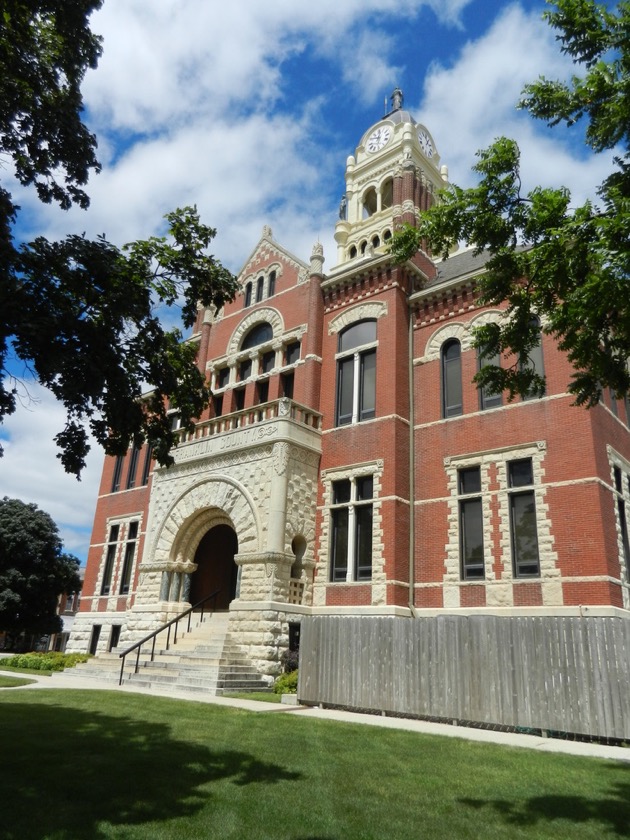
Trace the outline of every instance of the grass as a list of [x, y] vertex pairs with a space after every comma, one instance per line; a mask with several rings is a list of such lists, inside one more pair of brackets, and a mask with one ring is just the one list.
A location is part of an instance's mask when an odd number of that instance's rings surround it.
[[220, 838], [224, 840], [397, 840], [434, 838], [575, 840], [630, 837], [630, 764], [543, 753], [366, 726], [306, 718], [298, 712], [252, 712], [196, 702], [104, 691], [39, 689], [19, 690], [0, 694], [1, 745], [0, 784], [3, 800], [0, 840], [60, 840]]
[[0, 688], [12, 688], [25, 686], [33, 683], [36, 681], [28, 679], [13, 677], [0, 674]]
[[254, 691], [252, 692], [233, 692], [222, 695], [227, 698], [243, 699], [263, 702], [276, 703], [281, 703], [281, 696], [272, 692], [258, 692]]
[[28, 668], [18, 668], [20, 667], [6, 665], [2, 663], [2, 660], [0, 660], [0, 671], [7, 672], [12, 672], [26, 674], [33, 674], [39, 676], [51, 676], [53, 672], [50, 670], [43, 670]]

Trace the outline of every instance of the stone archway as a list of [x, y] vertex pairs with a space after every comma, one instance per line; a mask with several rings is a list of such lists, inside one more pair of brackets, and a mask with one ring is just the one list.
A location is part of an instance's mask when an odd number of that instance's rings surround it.
[[194, 564], [198, 567], [192, 575], [189, 601], [194, 605], [215, 591], [219, 593], [211, 606], [218, 610], [226, 610], [236, 594], [238, 568], [233, 559], [238, 550], [238, 540], [234, 530], [229, 524], [218, 524], [208, 530], [199, 543], [194, 558]]

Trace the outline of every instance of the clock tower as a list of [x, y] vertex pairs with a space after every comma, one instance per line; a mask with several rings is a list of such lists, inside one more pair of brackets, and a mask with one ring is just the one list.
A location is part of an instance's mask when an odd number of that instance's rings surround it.
[[349, 156], [346, 165], [346, 191], [341, 203], [335, 234], [338, 266], [356, 260], [360, 260], [379, 252], [391, 237], [397, 225], [405, 222], [414, 223], [418, 213], [432, 205], [436, 191], [443, 187], [447, 177], [446, 167], [440, 167], [440, 159], [430, 132], [403, 107], [403, 93], [397, 88], [391, 96], [391, 109], [381, 120], [366, 131], [353, 155]]

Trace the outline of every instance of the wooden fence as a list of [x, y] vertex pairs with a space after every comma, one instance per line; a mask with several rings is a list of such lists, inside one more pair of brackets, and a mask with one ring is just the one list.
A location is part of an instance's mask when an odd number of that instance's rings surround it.
[[302, 619], [298, 696], [301, 702], [424, 717], [571, 733], [603, 738], [630, 739], [630, 621], [621, 618], [603, 617], [536, 617], [444, 616], [428, 618], [312, 616]]

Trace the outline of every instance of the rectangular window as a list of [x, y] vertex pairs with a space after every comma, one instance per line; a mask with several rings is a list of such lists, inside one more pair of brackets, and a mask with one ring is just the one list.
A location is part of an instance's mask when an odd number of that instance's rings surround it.
[[269, 387], [269, 379], [257, 382], [257, 403], [264, 403], [268, 401]]
[[354, 398], [354, 357], [352, 356], [339, 360], [337, 380], [338, 385], [337, 406], [337, 425], [344, 425], [352, 422]]
[[282, 395], [283, 396], [289, 399], [293, 399], [294, 389], [294, 373], [292, 372], [290, 373], [282, 374], [280, 378], [281, 383]]
[[[626, 511], [626, 504], [623, 495], [622, 473], [620, 467], [614, 467], [614, 473], [616, 496], [617, 510], [622, 540], [623, 560], [627, 568], [630, 561], [630, 542], [628, 534], [628, 529]], [[630, 477], [628, 480], [629, 492], [630, 490]]]
[[263, 354], [260, 361], [260, 374], [269, 374], [274, 369], [275, 365], [275, 351], [272, 350]]
[[145, 486], [148, 484], [151, 469], [152, 455], [152, 449], [151, 445], [147, 445], [143, 469], [142, 478], [142, 485]]
[[109, 538], [106, 555], [101, 588], [101, 595], [109, 595], [110, 591], [118, 544], [118, 540], [120, 525], [113, 525], [110, 529]]
[[[532, 320], [532, 326], [538, 330], [538, 341], [529, 351], [528, 357], [519, 359], [519, 366], [521, 370], [530, 370], [544, 379], [544, 362], [542, 346], [542, 336], [540, 332], [540, 320], [535, 316]], [[523, 400], [536, 399], [539, 395], [535, 390], [531, 389], [528, 393], [522, 395]], [[540, 396], [545, 396], [543, 392]]]
[[461, 572], [462, 580], [479, 580], [485, 577], [483, 542], [483, 517], [482, 500], [480, 495], [481, 489], [480, 467], [460, 469], [458, 475], [458, 488], [460, 496], [459, 505], [460, 560]]
[[373, 476], [366, 476], [353, 479], [343, 479], [332, 484], [331, 534], [331, 582], [370, 581], [372, 576], [373, 488]]
[[117, 492], [120, 490], [123, 464], [124, 458], [123, 456], [116, 456], [113, 475], [112, 482], [111, 492]]
[[613, 388], [609, 388], [609, 395], [611, 406], [611, 410], [615, 417], [619, 417], [618, 411], [617, 400], [615, 392]]
[[285, 349], [285, 365], [290, 365], [295, 363], [299, 361], [300, 355], [300, 342], [293, 342], [287, 345]]
[[[502, 394], [493, 392], [488, 388], [479, 387], [479, 402], [480, 410], [486, 410], [497, 407], [502, 405]], [[500, 367], [500, 353], [490, 354], [479, 351], [478, 356], [478, 370], [487, 365]]]
[[213, 404], [214, 416], [219, 418], [223, 412], [223, 394], [218, 395], [214, 394], [212, 400]]
[[121, 576], [120, 587], [120, 595], [128, 594], [130, 586], [131, 575], [135, 553], [138, 533], [138, 522], [133, 520], [129, 525]]
[[514, 576], [518, 578], [529, 577], [536, 577], [540, 575], [540, 565], [536, 516], [535, 495], [533, 487], [533, 468], [531, 459], [520, 459], [508, 462], [509, 512]]
[[245, 388], [239, 388], [234, 390], [234, 406], [236, 411], [243, 410], [245, 402]]
[[217, 371], [215, 380], [217, 389], [222, 389], [226, 387], [229, 383], [230, 373], [230, 367], [224, 367]]
[[129, 461], [129, 466], [127, 476], [127, 481], [126, 485], [127, 489], [133, 489], [136, 485], [136, 475], [140, 450], [138, 446], [133, 446]]
[[249, 359], [242, 361], [239, 365], [238, 372], [240, 381], [244, 381], [248, 379], [251, 375], [252, 367], [252, 361]]

